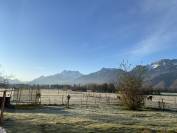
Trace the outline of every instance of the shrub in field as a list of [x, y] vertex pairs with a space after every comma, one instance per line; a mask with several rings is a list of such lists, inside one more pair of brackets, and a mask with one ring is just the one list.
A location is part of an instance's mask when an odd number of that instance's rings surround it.
[[142, 88], [143, 86], [143, 77], [145, 70], [144, 68], [139, 68], [135, 70], [137, 71], [129, 71], [125, 68], [127, 68], [125, 64], [123, 64], [123, 67], [125, 72], [121, 77], [119, 81], [119, 86], [118, 84], [119, 89], [120, 97], [122, 104], [128, 108], [128, 109], [132, 110], [136, 110], [142, 107], [144, 99], [144, 92]]
[[121, 96], [121, 100], [124, 106], [125, 105], [128, 109], [135, 110], [141, 107], [144, 99], [144, 96], [142, 92], [143, 92], [142, 89], [142, 80], [138, 78], [135, 76], [127, 74], [125, 74], [121, 80], [121, 82], [119, 84], [120, 92]]

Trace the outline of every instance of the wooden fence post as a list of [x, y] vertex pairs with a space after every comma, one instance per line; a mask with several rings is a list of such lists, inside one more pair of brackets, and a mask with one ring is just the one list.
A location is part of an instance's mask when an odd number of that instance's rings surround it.
[[5, 103], [6, 93], [6, 91], [3, 92], [3, 97], [2, 101], [1, 108], [0, 121], [1, 126], [3, 123], [3, 115]]
[[63, 97], [64, 97], [62, 93], [62, 105], [64, 105]]
[[158, 101], [158, 106], [160, 110], [161, 108], [160, 101]]
[[69, 94], [67, 97], [67, 108], [69, 108], [69, 103], [71, 96]]
[[165, 109], [165, 103], [163, 99], [162, 100], [162, 106], [163, 112]]

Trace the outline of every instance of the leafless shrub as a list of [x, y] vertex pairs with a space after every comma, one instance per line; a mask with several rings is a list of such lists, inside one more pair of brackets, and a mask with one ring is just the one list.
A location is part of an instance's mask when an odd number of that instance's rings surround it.
[[125, 63], [123, 63], [122, 66], [125, 72], [121, 77], [119, 82], [119, 86], [118, 86], [121, 98], [121, 100], [122, 104], [128, 108], [128, 109], [132, 110], [136, 110], [142, 107], [144, 99], [144, 91], [142, 90], [143, 84], [143, 75], [145, 71], [141, 68], [140, 70], [140, 68], [135, 71], [130, 71], [128, 70], [130, 66], [129, 64], [129, 66]]

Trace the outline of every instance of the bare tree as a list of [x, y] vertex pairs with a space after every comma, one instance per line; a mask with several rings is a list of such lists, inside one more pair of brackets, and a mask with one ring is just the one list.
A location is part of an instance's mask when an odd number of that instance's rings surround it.
[[134, 71], [130, 71], [130, 65], [126, 65], [128, 64], [124, 62], [121, 65], [121, 66], [125, 72], [121, 77], [119, 80], [119, 84], [118, 86], [120, 94], [121, 97], [120, 97], [122, 104], [128, 108], [128, 109], [132, 110], [136, 110], [143, 106], [144, 96], [142, 88], [143, 86], [143, 81], [144, 77], [145, 69], [141, 67], [136, 67], [138, 68]]

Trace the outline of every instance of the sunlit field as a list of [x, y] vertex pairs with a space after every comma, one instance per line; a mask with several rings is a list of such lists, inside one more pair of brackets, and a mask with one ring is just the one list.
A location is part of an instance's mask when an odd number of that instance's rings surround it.
[[[174, 111], [167, 111], [157, 110], [150, 108], [144, 108], [140, 111], [127, 111], [124, 107], [120, 106], [120, 102], [117, 98], [117, 93], [106, 93], [84, 92], [65, 91], [57, 90], [46, 90], [42, 89], [41, 92], [41, 105], [34, 106], [28, 105], [19, 105], [14, 109], [6, 109], [4, 116], [4, 127], [8, 133], [49, 133], [53, 132], [58, 133], [69, 133], [67, 132], [76, 133], [116, 133], [120, 132], [139, 133], [156, 133], [177, 132], [177, 113]], [[170, 99], [171, 99], [169, 103], [173, 101], [174, 102], [175, 97], [165, 96], [153, 96], [153, 101], [146, 101], [147, 105], [162, 99], [163, 98], [166, 103]], [[66, 97], [68, 94], [71, 95], [70, 104], [69, 108], [66, 107]]]
[[6, 129], [8, 133], [49, 133], [53, 132], [58, 133], [63, 133], [67, 132], [76, 133], [96, 133], [94, 132], [103, 133], [114, 133], [123, 132], [136, 133], [140, 132], [147, 133], [162, 132], [160, 133], [173, 132], [177, 132], [177, 114], [172, 112], [165, 112], [152, 110], [136, 111], [131, 111], [123, 110], [121, 106], [115, 105], [105, 105], [82, 107], [77, 105], [73, 105], [68, 109], [63, 106], [50, 106], [26, 109], [9, 110], [5, 114], [4, 128]]
[[106, 93], [88, 92], [83, 92], [67, 90], [66, 91], [55, 89], [41, 89], [41, 104], [54, 104], [59, 105], [66, 104], [67, 99], [67, 95], [69, 95], [71, 96], [70, 103], [72, 105], [88, 105], [92, 104], [97, 105], [102, 103], [109, 104], [114, 104], [118, 102], [117, 98], [117, 94], [115, 93]]

